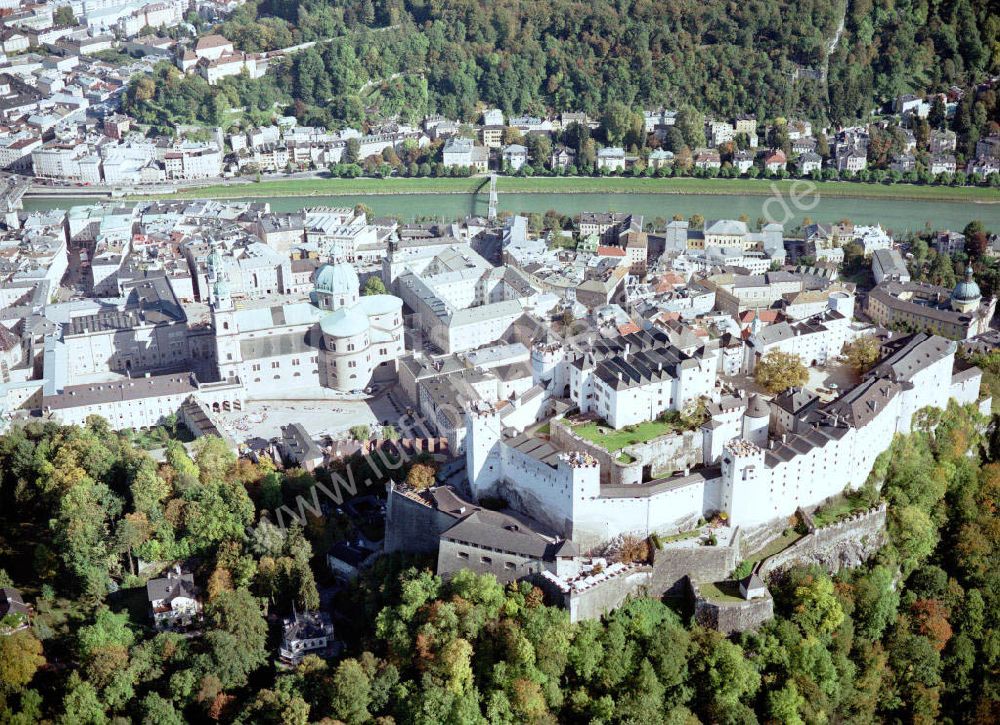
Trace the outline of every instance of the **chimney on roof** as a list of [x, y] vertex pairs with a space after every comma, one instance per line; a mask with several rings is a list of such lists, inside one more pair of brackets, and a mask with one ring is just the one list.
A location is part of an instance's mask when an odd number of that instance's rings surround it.
[[625, 360], [627, 360], [630, 354], [631, 347], [631, 343], [626, 343], [625, 346], [624, 352], [624, 356]]

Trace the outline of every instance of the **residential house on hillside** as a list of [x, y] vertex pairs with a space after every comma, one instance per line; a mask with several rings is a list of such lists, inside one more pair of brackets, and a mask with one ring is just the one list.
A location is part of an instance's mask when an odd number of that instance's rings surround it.
[[307, 654], [322, 654], [329, 651], [334, 642], [334, 628], [329, 615], [324, 612], [293, 612], [293, 617], [283, 620], [282, 639], [278, 654], [282, 661], [291, 665], [298, 665]]
[[199, 598], [199, 591], [194, 582], [192, 573], [185, 573], [177, 566], [164, 577], [150, 580], [147, 584], [147, 598], [154, 625], [159, 629], [190, 626], [201, 616], [202, 607]]
[[976, 144], [976, 158], [989, 158], [1000, 159], [1000, 135], [992, 135], [981, 139]]
[[553, 170], [564, 169], [571, 165], [575, 164], [576, 155], [575, 151], [565, 146], [560, 145], [553, 149], [550, 158], [550, 165]]
[[916, 159], [913, 154], [903, 153], [905, 154], [900, 154], [893, 158], [889, 165], [890, 170], [902, 173], [914, 172], [916, 168]]
[[929, 143], [929, 149], [931, 154], [937, 154], [950, 153], [955, 151], [957, 147], [957, 136], [954, 131], [946, 130], [935, 130], [931, 132]]
[[674, 159], [674, 154], [670, 151], [662, 149], [655, 149], [649, 154], [648, 161], [649, 168], [658, 169], [666, 167], [672, 164]]
[[525, 146], [518, 144], [510, 144], [502, 149], [501, 156], [503, 163], [513, 171], [521, 169], [528, 162], [528, 152]]
[[624, 149], [617, 147], [607, 147], [599, 150], [597, 156], [597, 167], [602, 170], [615, 171], [625, 170], [625, 154]]
[[452, 137], [446, 142], [443, 151], [443, 162], [446, 167], [468, 167], [479, 173], [487, 172], [489, 155], [487, 148], [475, 144], [471, 139], [459, 137]]
[[797, 167], [800, 175], [806, 175], [810, 174], [814, 171], [819, 171], [822, 167], [822, 158], [815, 152], [809, 151], [801, 154], [797, 160]]
[[708, 169], [712, 168], [717, 169], [721, 168], [721, 157], [718, 151], [714, 149], [699, 149], [694, 156], [694, 164], [695, 168], [704, 169]]
[[956, 170], [956, 160], [954, 155], [948, 154], [938, 154], [931, 157], [928, 164], [928, 169], [931, 174], [935, 176], [939, 174], [946, 173], [953, 174]]
[[804, 136], [791, 141], [790, 149], [793, 154], [802, 154], [808, 152], [816, 152], [818, 148], [818, 142], [813, 136]]
[[782, 150], [778, 149], [766, 153], [763, 160], [764, 168], [771, 173], [775, 173], [786, 170], [787, 158]]
[[838, 154], [836, 160], [838, 171], [858, 172], [867, 168], [867, 153], [856, 147], [851, 147]]
[[732, 164], [741, 174], [745, 174], [754, 164], [754, 155], [752, 152], [745, 150], [739, 150], [734, 153], [733, 157]]
[[734, 118], [733, 125], [735, 134], [745, 134], [750, 142], [751, 147], [756, 147], [757, 143], [757, 129], [758, 123], [755, 115], [750, 114], [743, 114]]
[[993, 174], [1000, 173], [1000, 159], [994, 158], [979, 158], [981, 159], [970, 160], [966, 169], [968, 174], [979, 174], [980, 176], [987, 177]]
[[0, 588], [0, 635], [5, 635], [28, 628], [30, 624], [31, 607], [25, 603], [19, 590], [11, 587]]

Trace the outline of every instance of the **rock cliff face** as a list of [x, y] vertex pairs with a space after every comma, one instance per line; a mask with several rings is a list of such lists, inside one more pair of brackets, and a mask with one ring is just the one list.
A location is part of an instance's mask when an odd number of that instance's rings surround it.
[[882, 545], [882, 537], [872, 536], [866, 536], [859, 540], [844, 540], [833, 543], [823, 549], [819, 549], [808, 556], [809, 562], [817, 564], [829, 572], [834, 573], [842, 568], [858, 566], [875, 554]]

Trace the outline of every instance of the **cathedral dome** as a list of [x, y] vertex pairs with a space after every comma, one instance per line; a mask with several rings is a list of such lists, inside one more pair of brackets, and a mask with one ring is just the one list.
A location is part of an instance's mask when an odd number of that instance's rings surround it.
[[340, 263], [323, 265], [316, 274], [314, 285], [315, 291], [320, 294], [339, 296], [356, 297], [359, 293], [360, 285], [359, 278], [353, 266], [348, 263], [342, 262]]
[[972, 266], [966, 267], [965, 279], [957, 284], [952, 293], [952, 298], [957, 301], [964, 302], [971, 302], [981, 299], [981, 292], [978, 285], [974, 280]]
[[369, 329], [369, 317], [358, 309], [350, 308], [342, 308], [323, 318], [320, 323], [321, 330], [326, 335], [336, 338], [345, 338], [352, 337], [366, 333]]

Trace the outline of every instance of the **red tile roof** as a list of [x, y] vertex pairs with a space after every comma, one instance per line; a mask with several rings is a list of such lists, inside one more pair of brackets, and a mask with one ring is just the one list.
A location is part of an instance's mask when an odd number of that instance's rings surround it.
[[618, 331], [620, 335], [624, 335], [637, 333], [641, 331], [641, 329], [638, 325], [633, 322], [629, 322], [629, 323], [617, 326]]
[[667, 292], [672, 290], [676, 287], [685, 285], [685, 281], [683, 277], [673, 272], [669, 272], [660, 277], [655, 287], [657, 292]]
[[745, 324], [752, 322], [758, 314], [762, 323], [768, 324], [772, 324], [778, 321], [780, 314], [780, 310], [762, 310], [760, 311], [748, 310], [740, 313], [740, 321]]
[[598, 246], [596, 252], [597, 256], [610, 257], [624, 257], [626, 253], [624, 249], [619, 247], [605, 246]]

